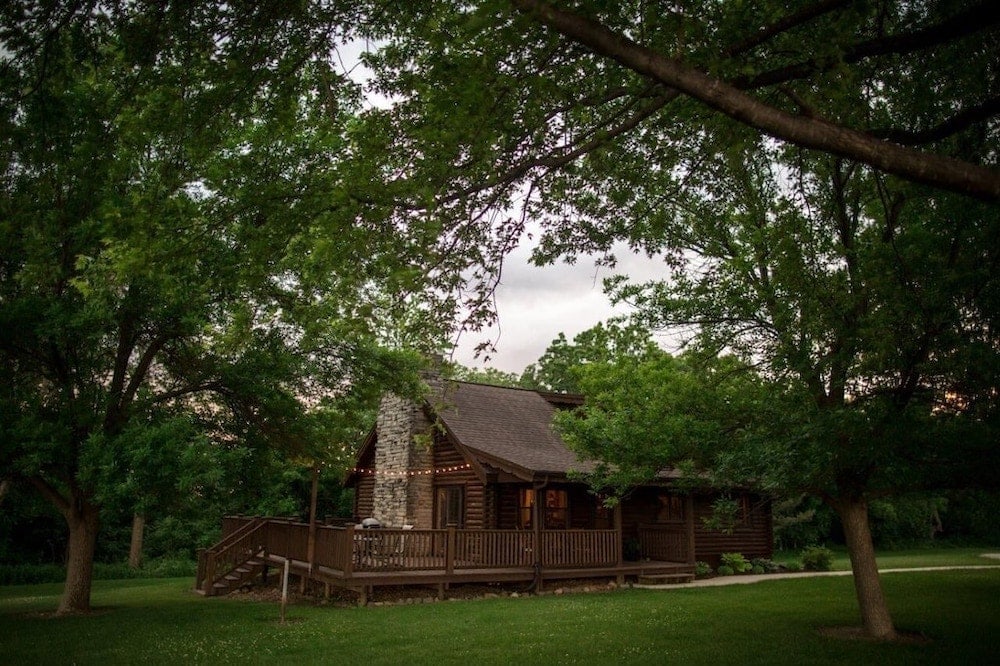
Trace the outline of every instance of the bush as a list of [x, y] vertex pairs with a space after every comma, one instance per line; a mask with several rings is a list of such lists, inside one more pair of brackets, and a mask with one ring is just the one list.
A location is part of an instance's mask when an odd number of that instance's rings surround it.
[[792, 560], [783, 564], [784, 570], [788, 572], [800, 572], [803, 568], [801, 562]]
[[[94, 563], [94, 580], [105, 580], [143, 578], [193, 577], [196, 573], [197, 563], [192, 560], [172, 558], [151, 560], [138, 569], [131, 569], [124, 563]], [[66, 571], [64, 565], [52, 564], [22, 564], [18, 565], [0, 565], [0, 585], [10, 585], [52, 583], [61, 583], [65, 581]]]
[[830, 549], [820, 546], [811, 546], [802, 551], [801, 555], [803, 566], [807, 571], [828, 571], [832, 569], [834, 554]]
[[761, 558], [753, 558], [750, 563], [753, 569], [762, 568], [764, 573], [774, 573], [780, 570], [779, 565], [770, 559], [766, 558]]
[[63, 566], [55, 564], [21, 564], [17, 565], [0, 565], [0, 585], [17, 585], [47, 583], [61, 582], [65, 580], [65, 570]]
[[695, 565], [695, 575], [698, 577], [705, 577], [710, 576], [713, 572], [713, 568], [706, 562], [702, 561], [698, 561]]
[[724, 565], [719, 566], [717, 570], [718, 575], [723, 576], [730, 576], [735, 574], [734, 569], [728, 565], [722, 564]]
[[776, 548], [780, 550], [798, 550], [812, 544], [826, 541], [830, 538], [834, 517], [834, 512], [817, 498], [803, 495], [775, 502], [773, 508], [774, 539]]
[[758, 565], [756, 566], [752, 566], [751, 571], [752, 574], [758, 575], [762, 575], [766, 573], [767, 573], [764, 567]]
[[751, 565], [741, 553], [723, 553], [720, 557], [721, 564], [729, 567], [734, 573], [743, 573], [748, 571], [751, 569]]

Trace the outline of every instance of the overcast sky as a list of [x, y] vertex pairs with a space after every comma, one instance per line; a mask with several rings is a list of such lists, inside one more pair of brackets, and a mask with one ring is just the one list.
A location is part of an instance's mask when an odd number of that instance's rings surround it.
[[[533, 242], [526, 240], [505, 261], [502, 281], [496, 293], [499, 322], [496, 327], [479, 333], [466, 332], [460, 338], [452, 360], [470, 367], [492, 367], [508, 372], [519, 373], [528, 365], [538, 360], [555, 337], [562, 331], [571, 340], [578, 333], [617, 314], [628, 313], [627, 306], [613, 307], [602, 289], [603, 279], [615, 274], [625, 274], [636, 280], [647, 280], [662, 276], [662, 264], [658, 261], [621, 252], [616, 253], [619, 263], [615, 270], [596, 265], [592, 258], [582, 257], [573, 265], [560, 264], [542, 267], [531, 266], [528, 260]], [[488, 361], [475, 357], [475, 347], [485, 340], [492, 341], [497, 350]]]

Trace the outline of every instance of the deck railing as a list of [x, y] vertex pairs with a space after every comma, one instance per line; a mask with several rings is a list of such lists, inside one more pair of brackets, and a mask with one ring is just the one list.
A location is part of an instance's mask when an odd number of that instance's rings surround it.
[[214, 583], [260, 553], [264, 546], [264, 542], [271, 529], [271, 522], [265, 519], [253, 519], [238, 525], [235, 525], [221, 541], [211, 548], [200, 552], [196, 577], [196, 589], [203, 590], [207, 595], [212, 595]]
[[689, 549], [687, 527], [683, 522], [678, 524], [643, 524], [638, 527], [641, 556], [645, 558], [664, 561], [687, 562], [691, 559]]
[[[313, 565], [325, 567], [350, 576], [355, 572], [416, 571], [446, 571], [481, 569], [532, 568], [537, 562], [541, 567], [565, 569], [612, 566], [621, 560], [621, 537], [617, 530], [543, 530], [536, 545], [536, 532], [523, 530], [481, 529], [362, 529], [356, 525], [338, 526], [318, 525], [316, 529]], [[262, 519], [262, 533], [255, 536], [266, 554], [309, 562], [309, 524], [289, 519]], [[639, 529], [643, 557], [663, 561], [686, 562], [689, 557], [684, 526], [642, 525]], [[231, 518], [224, 525], [224, 533], [237, 534], [250, 519]]]

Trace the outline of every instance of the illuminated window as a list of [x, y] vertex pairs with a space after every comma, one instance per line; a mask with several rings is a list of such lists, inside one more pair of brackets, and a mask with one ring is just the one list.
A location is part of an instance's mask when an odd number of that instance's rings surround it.
[[[542, 495], [544, 504], [540, 508], [542, 512], [542, 528], [547, 529], [565, 529], [569, 527], [568, 493], [564, 490], [550, 490], [544, 490]], [[522, 529], [532, 529], [533, 510], [536, 494], [534, 490], [529, 488], [523, 488], [519, 490], [518, 514], [518, 527]]]
[[568, 506], [568, 493], [564, 490], [545, 490], [545, 514], [543, 523], [544, 529], [565, 529], [569, 527]]
[[535, 490], [528, 488], [523, 488], [519, 490], [518, 511], [518, 527], [522, 529], [532, 529], [533, 508], [535, 500]]

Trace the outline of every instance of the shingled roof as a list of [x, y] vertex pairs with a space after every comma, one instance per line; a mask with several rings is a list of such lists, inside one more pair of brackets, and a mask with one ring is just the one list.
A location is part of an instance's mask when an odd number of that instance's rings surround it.
[[435, 395], [427, 404], [453, 439], [483, 463], [518, 475], [563, 474], [571, 471], [586, 472], [593, 470], [593, 463], [580, 460], [566, 445], [553, 428], [552, 421], [558, 405], [582, 404], [582, 397], [562, 394], [548, 394], [526, 389], [503, 387], [455, 381], [447, 381], [438, 385]]

